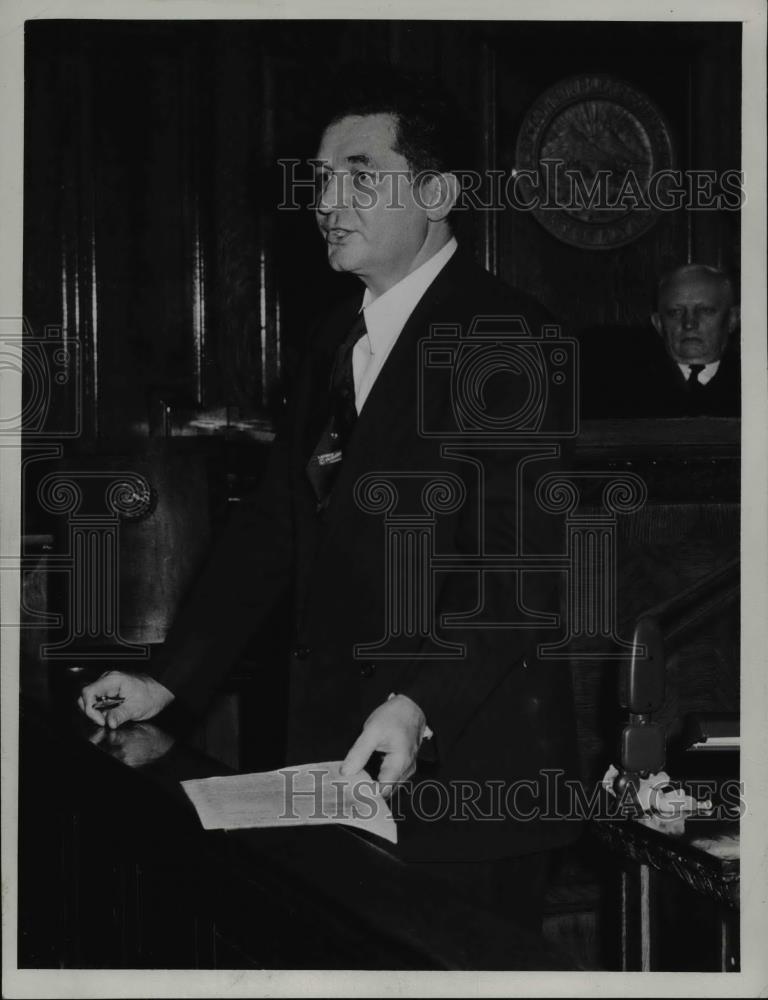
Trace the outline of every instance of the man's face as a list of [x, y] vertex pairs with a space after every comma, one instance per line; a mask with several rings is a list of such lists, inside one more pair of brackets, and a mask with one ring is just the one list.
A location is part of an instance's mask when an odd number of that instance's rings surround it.
[[708, 364], [722, 357], [729, 336], [736, 326], [738, 314], [736, 308], [732, 307], [727, 287], [715, 277], [700, 272], [671, 278], [662, 291], [659, 303], [659, 311], [652, 316], [654, 326], [664, 340], [668, 352], [675, 361], [682, 364]]
[[349, 116], [328, 127], [323, 136], [317, 156], [317, 165], [320, 194], [316, 209], [316, 219], [326, 242], [329, 263], [334, 270], [356, 274], [376, 294], [381, 294], [417, 266], [426, 241], [429, 224], [425, 207], [415, 198], [407, 160], [392, 148], [396, 141], [396, 123], [390, 114], [375, 114], [364, 116]]

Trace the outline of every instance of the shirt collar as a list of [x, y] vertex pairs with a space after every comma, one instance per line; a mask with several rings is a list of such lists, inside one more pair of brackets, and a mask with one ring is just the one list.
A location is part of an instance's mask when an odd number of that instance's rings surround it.
[[[698, 382], [704, 385], [708, 383], [714, 376], [717, 372], [721, 362], [722, 361], [718, 360], [705, 365], [698, 375]], [[686, 380], [690, 377], [690, 369], [691, 365], [687, 363], [678, 363], [678, 367]]]
[[458, 246], [455, 238], [451, 237], [449, 241], [427, 261], [379, 296], [374, 299], [366, 288], [360, 310], [364, 312], [371, 353], [375, 354], [377, 349], [398, 336], [415, 307], [433, 281], [455, 252]]

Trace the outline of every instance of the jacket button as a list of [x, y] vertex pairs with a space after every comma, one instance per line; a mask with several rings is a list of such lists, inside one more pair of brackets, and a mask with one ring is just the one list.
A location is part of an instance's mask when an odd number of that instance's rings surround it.
[[309, 647], [305, 646], [296, 646], [293, 651], [293, 655], [296, 659], [303, 660], [307, 659], [309, 656], [311, 651]]
[[372, 663], [364, 663], [360, 668], [360, 673], [362, 677], [367, 678], [372, 677], [376, 670], [376, 664]]

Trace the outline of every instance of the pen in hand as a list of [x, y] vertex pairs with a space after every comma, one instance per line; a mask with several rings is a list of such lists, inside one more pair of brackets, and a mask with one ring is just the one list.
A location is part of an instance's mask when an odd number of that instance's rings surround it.
[[105, 711], [116, 707], [122, 704], [125, 699], [121, 696], [99, 696], [94, 699], [93, 707], [99, 711]]

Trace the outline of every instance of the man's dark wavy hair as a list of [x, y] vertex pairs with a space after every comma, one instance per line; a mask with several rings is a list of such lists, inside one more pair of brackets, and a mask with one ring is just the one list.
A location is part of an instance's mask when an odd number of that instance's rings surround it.
[[447, 93], [436, 87], [433, 80], [414, 74], [404, 74], [391, 69], [366, 65], [345, 68], [333, 85], [331, 100], [332, 116], [324, 123], [325, 128], [351, 115], [391, 114], [397, 123], [397, 137], [394, 150], [405, 158], [414, 174], [424, 171], [442, 172], [471, 168], [472, 145], [457, 108]]

